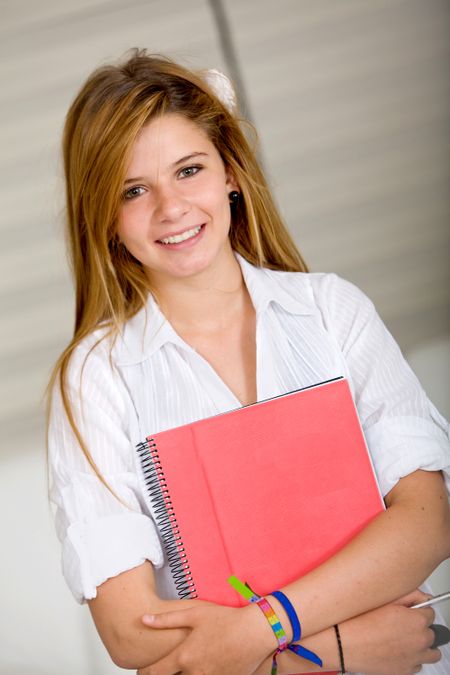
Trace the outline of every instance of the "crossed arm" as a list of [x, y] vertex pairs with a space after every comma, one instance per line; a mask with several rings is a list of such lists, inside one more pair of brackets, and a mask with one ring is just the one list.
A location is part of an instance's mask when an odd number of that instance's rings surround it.
[[[417, 471], [398, 482], [386, 498], [387, 509], [335, 556], [315, 570], [283, 589], [297, 609], [302, 622], [302, 643], [319, 653], [328, 668], [338, 669], [336, 642], [330, 626], [341, 623], [348, 669], [369, 671], [369, 661], [374, 658], [374, 649], [369, 655], [361, 646], [361, 634], [374, 635], [373, 626], [379, 643], [400, 626], [408, 641], [423, 640], [414, 653], [419, 662], [438, 660], [439, 652], [428, 648], [432, 641], [427, 625], [432, 622], [432, 610], [409, 610], [399, 604], [382, 607], [415, 590], [439, 563], [450, 555], [450, 511], [441, 473]], [[239, 609], [227, 608], [199, 601], [166, 601], [157, 596], [151, 564], [146, 564], [108, 580], [98, 588], [98, 595], [89, 604], [97, 629], [114, 662], [123, 668], [138, 669], [154, 664], [148, 671], [155, 675], [178, 672], [183, 664], [183, 673], [202, 672], [221, 675], [263, 673], [267, 658], [274, 650], [274, 639], [258, 607], [250, 606]], [[313, 672], [315, 666], [296, 657], [282, 655], [280, 672]], [[290, 625], [281, 606], [271, 597], [271, 601], [285, 628]], [[143, 624], [142, 615], [165, 614], [153, 623]], [[380, 664], [384, 655], [379, 654]]]

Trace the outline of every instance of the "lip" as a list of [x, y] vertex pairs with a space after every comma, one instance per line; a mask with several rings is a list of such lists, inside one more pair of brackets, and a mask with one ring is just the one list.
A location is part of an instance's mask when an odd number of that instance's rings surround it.
[[[192, 227], [186, 227], [181, 230], [169, 234], [165, 234], [159, 239], [154, 241], [159, 245], [165, 249], [178, 249], [188, 247], [196, 243], [202, 236], [204, 232], [206, 223], [201, 223], [201, 224], [190, 226]], [[180, 235], [188, 231], [197, 228], [195, 227], [200, 227], [200, 231], [195, 235], [181, 242], [175, 243], [170, 243], [164, 244], [160, 239], [165, 239], [171, 237]]]
[[155, 241], [158, 243], [162, 243], [162, 239], [166, 239], [170, 237], [178, 236], [190, 230], [194, 229], [198, 227], [202, 227], [205, 223], [199, 223], [201, 224], [196, 224], [191, 226], [185, 227], [182, 229], [174, 232], [166, 233]]

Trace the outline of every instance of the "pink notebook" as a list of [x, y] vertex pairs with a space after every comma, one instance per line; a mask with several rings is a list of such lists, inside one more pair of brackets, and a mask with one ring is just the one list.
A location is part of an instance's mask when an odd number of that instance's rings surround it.
[[149, 498], [155, 508], [161, 537], [180, 598], [198, 598], [232, 606], [240, 606], [246, 603], [226, 581], [233, 573], [261, 595], [282, 587], [319, 565], [341, 548], [376, 516], [384, 507], [348, 384], [345, 379], [340, 378], [150, 436], [137, 447]]

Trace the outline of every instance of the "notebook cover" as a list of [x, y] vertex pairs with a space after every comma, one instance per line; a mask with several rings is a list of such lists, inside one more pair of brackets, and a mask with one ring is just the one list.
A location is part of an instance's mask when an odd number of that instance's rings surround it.
[[149, 436], [138, 448], [149, 497], [156, 509], [159, 529], [180, 597], [195, 597], [231, 606], [240, 606], [246, 603], [226, 581], [231, 574], [249, 583], [258, 594], [264, 595], [297, 579], [326, 560], [340, 549], [374, 518], [384, 507], [348, 383], [341, 378]]

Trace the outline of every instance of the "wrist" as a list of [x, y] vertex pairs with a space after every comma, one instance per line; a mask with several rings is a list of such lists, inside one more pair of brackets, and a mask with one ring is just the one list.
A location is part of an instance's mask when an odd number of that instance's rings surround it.
[[279, 645], [272, 629], [261, 609], [254, 603], [244, 606], [239, 610], [242, 614], [244, 630], [252, 642], [261, 646], [261, 653], [264, 659], [273, 654]]
[[[248, 584], [244, 583], [234, 575], [232, 575], [227, 579], [231, 586], [243, 597], [251, 603], [259, 606], [270, 627], [277, 642], [276, 648], [273, 654], [272, 669], [272, 673], [277, 673], [277, 656], [289, 649], [298, 656], [306, 659], [321, 667], [323, 664], [321, 658], [311, 650], [298, 643], [301, 637], [301, 625], [295, 609], [287, 596], [281, 590], [276, 590], [269, 594], [278, 605], [289, 622], [288, 635], [284, 629], [280, 619], [268, 599], [255, 593]], [[256, 619], [254, 611], [252, 616]]]
[[291, 622], [285, 609], [279, 600], [271, 594], [267, 596], [268, 600], [274, 611], [278, 617], [285, 632], [287, 639], [288, 643], [291, 643], [293, 638], [293, 634]]
[[339, 671], [340, 665], [338, 650], [335, 633], [332, 627], [301, 640], [302, 645], [316, 653], [320, 654], [323, 662], [323, 668], [319, 669], [308, 661], [303, 662], [308, 664], [308, 672], [323, 671]]

